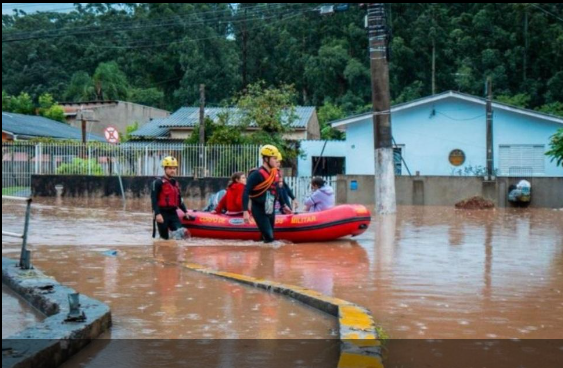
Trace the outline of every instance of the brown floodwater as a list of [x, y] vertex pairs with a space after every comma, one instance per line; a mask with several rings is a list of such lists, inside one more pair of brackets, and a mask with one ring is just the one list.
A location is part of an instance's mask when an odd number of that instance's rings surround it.
[[[120, 339], [283, 339], [334, 339], [335, 320], [281, 298], [189, 272], [179, 266], [185, 262], [197, 263], [213, 268], [310, 288], [367, 307], [392, 340], [388, 346], [386, 367], [512, 367], [516, 359], [525, 367], [533, 367], [542, 356], [544, 368], [563, 358], [563, 212], [537, 209], [481, 211], [470, 212], [440, 207], [402, 207], [396, 216], [375, 218], [368, 232], [357, 238], [322, 244], [278, 244], [266, 247], [258, 243], [193, 239], [181, 242], [153, 242], [150, 238], [152, 226], [147, 204], [140, 201], [128, 202], [128, 212], [117, 211], [119, 201], [42, 201], [34, 207], [31, 240], [35, 264], [61, 282], [111, 305], [114, 315], [115, 327], [107, 338]], [[103, 348], [93, 346], [87, 366], [107, 365], [102, 352], [125, 350], [112, 342]], [[11, 205], [3, 203], [2, 222], [12, 230], [21, 222], [21, 217]], [[179, 353], [188, 348], [175, 345], [162, 348], [173, 367]], [[12, 256], [17, 253], [17, 246], [3, 241], [3, 256]], [[335, 359], [326, 343], [316, 343], [316, 349], [329, 353], [316, 355]], [[480, 364], [502, 356], [513, 356], [512, 360], [499, 361], [494, 365]], [[233, 354], [245, 348], [232, 345], [220, 348]], [[117, 257], [102, 255], [106, 250], [118, 250]], [[130, 351], [147, 349], [139, 341]], [[287, 351], [300, 352], [299, 348], [287, 347]], [[229, 354], [215, 357], [227, 361]], [[295, 355], [296, 367], [303, 363]], [[323, 361], [317, 366], [333, 366]], [[316, 351], [314, 346], [303, 351]]]
[[25, 301], [12, 292], [7, 286], [2, 285], [2, 339], [5, 339], [17, 333], [22, 331], [31, 326], [42, 321], [45, 317], [33, 308]]
[[259, 247], [185, 247], [179, 261], [186, 259], [214, 268], [303, 286], [365, 306], [373, 312], [379, 324], [395, 339], [563, 339], [563, 213], [546, 210], [463, 212], [445, 208], [401, 208], [397, 217], [376, 218], [368, 232], [357, 239], [321, 244], [286, 245], [278, 249]]

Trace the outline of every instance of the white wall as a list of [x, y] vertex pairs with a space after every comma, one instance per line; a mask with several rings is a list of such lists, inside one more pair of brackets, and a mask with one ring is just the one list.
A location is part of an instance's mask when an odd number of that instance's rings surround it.
[[375, 175], [375, 157], [373, 127], [371, 117], [360, 122], [349, 125], [346, 131], [346, 175]]
[[[463, 170], [467, 167], [486, 167], [486, 118], [484, 106], [454, 98], [449, 98], [432, 104], [426, 104], [413, 108], [396, 112], [392, 115], [393, 134], [398, 145], [405, 145], [403, 156], [412, 173], [419, 171], [421, 175], [434, 176], [450, 176], [454, 170]], [[494, 117], [494, 145], [495, 169], [499, 164], [499, 145], [510, 144], [543, 144], [548, 148], [550, 137], [563, 125], [508, 111], [496, 109]], [[350, 124], [346, 128], [347, 140], [346, 144], [347, 168], [347, 175], [374, 175], [374, 143], [371, 116], [359, 122]], [[455, 149], [463, 150], [466, 156], [466, 163], [460, 167], [455, 167], [449, 163], [449, 153]], [[546, 176], [563, 176], [563, 168], [557, 166], [545, 156]], [[403, 169], [403, 174], [407, 171]]]

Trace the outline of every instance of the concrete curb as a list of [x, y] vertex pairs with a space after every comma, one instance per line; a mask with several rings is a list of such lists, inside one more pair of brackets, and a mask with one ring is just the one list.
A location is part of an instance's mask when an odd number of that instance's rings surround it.
[[86, 322], [64, 322], [69, 312], [68, 294], [77, 293], [72, 289], [63, 286], [36, 269], [27, 271], [18, 268], [18, 262], [2, 257], [2, 282], [27, 301], [47, 317], [43, 322], [14, 335], [2, 341], [2, 368], [44, 368], [57, 367], [67, 360], [96, 338], [111, 327], [111, 313], [108, 306], [96, 300], [80, 295], [81, 308], [85, 313], [87, 318]]
[[212, 270], [198, 264], [185, 264], [184, 267], [193, 271], [226, 279], [289, 297], [314, 308], [338, 318], [339, 322], [339, 334], [342, 345], [340, 361], [337, 368], [383, 368], [382, 359], [382, 346], [373, 317], [367, 309], [352, 303], [339, 299], [326, 296], [318, 292], [303, 288], [231, 273]]

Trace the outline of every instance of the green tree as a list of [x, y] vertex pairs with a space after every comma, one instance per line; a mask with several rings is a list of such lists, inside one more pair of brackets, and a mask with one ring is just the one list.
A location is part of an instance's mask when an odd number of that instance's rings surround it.
[[552, 161], [556, 162], [558, 166], [563, 166], [563, 129], [559, 129], [557, 133], [553, 136], [550, 144], [551, 148], [547, 153], [548, 156], [552, 157]]
[[424, 97], [424, 85], [422, 81], [414, 81], [411, 85], [407, 86], [403, 89], [401, 93], [393, 102], [394, 104], [398, 104], [407, 102]]
[[292, 125], [297, 118], [295, 104], [296, 94], [293, 86], [283, 85], [278, 88], [271, 87], [267, 87], [264, 82], [258, 82], [248, 86], [244, 94], [239, 96], [236, 104], [241, 114], [240, 119], [242, 127], [255, 127], [259, 129], [249, 136], [249, 142], [257, 145], [273, 144], [279, 148], [286, 162], [293, 160], [298, 156], [299, 150], [284, 139], [284, 134], [290, 131]]
[[497, 97], [496, 100], [499, 102], [518, 107], [524, 108], [528, 108], [530, 104], [531, 100], [531, 96], [530, 96], [526, 94], [518, 94], [514, 96], [510, 96], [502, 95]]
[[[205, 143], [207, 144], [209, 140], [213, 135], [216, 129], [217, 123], [207, 116], [205, 118]], [[192, 133], [185, 143], [188, 144], [199, 144], [200, 124], [196, 124]]]
[[61, 122], [66, 123], [65, 112], [62, 106], [58, 105], [53, 105], [48, 109], [44, 111], [41, 115], [46, 118], [57, 121]]
[[555, 103], [548, 104], [543, 106], [538, 109], [541, 112], [557, 116], [563, 117], [563, 102], [553, 102]]
[[72, 77], [66, 90], [64, 94], [65, 99], [70, 102], [81, 102], [92, 101], [96, 99], [96, 92], [94, 87], [94, 83], [91, 77], [85, 72], [82, 71], [74, 73]]
[[126, 131], [124, 135], [121, 138], [120, 136], [120, 141], [124, 143], [125, 142], [127, 142], [131, 140], [131, 135], [136, 131], [139, 129], [139, 122], [135, 122], [135, 123], [126, 127]]
[[[321, 107], [327, 100], [351, 114], [364, 110], [371, 100], [368, 48], [368, 38], [363, 27], [366, 10], [352, 4], [349, 11], [324, 17], [313, 11], [318, 5], [314, 3], [242, 3], [235, 6], [228, 3], [77, 3], [73, 12], [52, 12], [3, 14], [3, 40], [15, 39], [29, 33], [37, 36], [23, 42], [5, 42], [2, 47], [3, 89], [13, 95], [27, 93], [34, 102], [44, 93], [49, 93], [58, 101], [66, 100], [79, 101], [133, 97], [142, 103], [154, 102], [171, 111], [199, 100], [199, 84], [206, 83], [206, 99], [210, 105], [219, 105], [248, 86], [262, 80], [268, 85], [295, 85], [296, 104]], [[495, 96], [530, 95], [528, 108], [536, 109], [562, 101], [563, 25], [554, 15], [561, 15], [561, 3], [542, 3], [539, 8], [530, 3], [430, 3], [424, 4], [394, 3], [388, 5], [392, 32], [390, 47], [390, 79], [392, 100], [399, 102], [429, 95], [432, 91], [432, 55], [435, 50], [437, 93], [452, 89], [482, 97], [484, 82], [488, 76], [493, 78]], [[102, 87], [98, 95], [92, 77], [98, 66], [114, 62], [125, 78], [102, 78]], [[161, 100], [156, 93], [137, 92], [155, 88], [165, 94]], [[132, 88], [105, 88], [107, 84]], [[105, 74], [116, 75], [115, 70]]]
[[339, 42], [334, 42], [323, 46], [318, 50], [318, 55], [310, 57], [304, 71], [307, 82], [311, 89], [315, 91], [312, 97], [315, 104], [321, 104], [327, 96], [338, 98], [345, 95], [347, 88], [347, 80], [344, 74], [348, 65], [351, 61], [346, 47]]
[[37, 111], [39, 115], [47, 118], [53, 120], [61, 122], [66, 123], [65, 115], [62, 106], [58, 105], [54, 100], [53, 95], [46, 93], [39, 97], [39, 107]]
[[[240, 123], [239, 119], [236, 120], [236, 124], [233, 119], [237, 118], [232, 116], [229, 109], [224, 109], [226, 110], [220, 113], [219, 112], [217, 121], [214, 121], [207, 116], [205, 126], [206, 126], [205, 143], [208, 145], [243, 145], [251, 143], [249, 139], [245, 134], [245, 125]], [[199, 135], [200, 127], [198, 123], [186, 143], [189, 144], [199, 144]]]
[[106, 100], [127, 100], [129, 96], [129, 84], [126, 76], [120, 69], [116, 62], [110, 62], [108, 63], [101, 63], [96, 70], [93, 77], [93, 81], [95, 88], [97, 99], [101, 101]]
[[35, 115], [35, 107], [32, 99], [28, 93], [22, 92], [19, 96], [12, 98], [11, 103], [11, 112], [19, 114], [28, 115]]
[[233, 42], [227, 40], [217, 39], [203, 41], [189, 41], [179, 46], [181, 54], [180, 63], [183, 73], [183, 78], [180, 85], [180, 88], [175, 91], [175, 97], [183, 102], [186, 101], [191, 104], [195, 104], [199, 101], [200, 95], [200, 85], [205, 83], [207, 101], [211, 103], [219, 103], [229, 98], [240, 89], [239, 59]]
[[321, 130], [321, 139], [326, 140], [344, 140], [344, 133], [332, 128], [329, 123], [336, 120], [344, 118], [345, 114], [343, 110], [339, 107], [329, 102], [327, 102], [319, 109], [318, 113], [318, 117]]
[[139, 88], [133, 88], [130, 94], [129, 101], [143, 105], [153, 107], [162, 106], [164, 98], [164, 92], [163, 92], [156, 88], [149, 88], [145, 89]]
[[11, 112], [12, 107], [11, 106], [11, 102], [12, 98], [7, 92], [3, 90], [2, 93], [2, 111], [7, 112]]
[[52, 95], [48, 93], [45, 93], [39, 97], [39, 111], [40, 113], [52, 107], [55, 103], [54, 99]]
[[259, 82], [248, 86], [246, 91], [238, 97], [236, 104], [240, 111], [241, 115], [240, 119], [244, 126], [249, 126], [254, 125], [264, 132], [273, 135], [287, 133], [297, 117], [295, 111], [295, 91], [293, 86], [285, 85], [278, 87], [280, 88], [266, 87], [265, 82]]
[[549, 81], [547, 85], [548, 89], [546, 96], [546, 101], [550, 103], [563, 101], [563, 71], [560, 71], [554, 76]]
[[213, 145], [242, 145], [249, 144], [249, 139], [244, 134], [245, 125], [239, 124], [235, 124], [231, 122], [232, 117], [228, 111], [219, 114], [217, 123], [215, 123], [212, 135], [209, 137], [208, 144]]

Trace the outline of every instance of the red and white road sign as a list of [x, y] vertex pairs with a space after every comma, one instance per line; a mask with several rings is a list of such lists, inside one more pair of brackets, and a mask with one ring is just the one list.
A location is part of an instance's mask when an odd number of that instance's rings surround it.
[[109, 127], [104, 130], [105, 137], [107, 142], [114, 144], [119, 143], [119, 132], [113, 127]]

